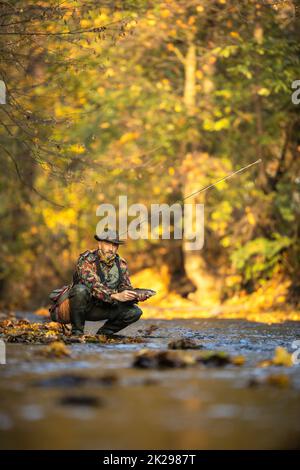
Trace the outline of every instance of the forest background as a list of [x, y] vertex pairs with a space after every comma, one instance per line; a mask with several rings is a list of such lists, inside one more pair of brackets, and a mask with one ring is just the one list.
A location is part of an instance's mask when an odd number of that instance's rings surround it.
[[127, 195], [129, 204], [173, 203], [261, 157], [263, 163], [193, 198], [193, 203], [205, 203], [205, 245], [201, 251], [187, 251], [183, 240], [129, 240], [119, 253], [128, 260], [134, 286], [155, 288], [159, 294], [145, 304], [147, 316], [237, 315], [259, 319], [268, 311], [267, 322], [284, 318], [297, 319], [300, 296], [300, 162], [299, 105], [292, 102], [293, 82], [300, 79], [300, 7], [297, 1], [216, 0], [28, 1], [17, 0], [0, 2], [0, 78], [6, 86], [6, 104], [0, 105], [0, 140], [1, 162], [0, 185], [0, 291], [2, 308], [47, 312], [48, 294], [53, 289], [70, 282], [78, 254], [97, 247], [93, 238], [97, 223], [96, 208], [103, 203], [118, 205], [119, 195]]

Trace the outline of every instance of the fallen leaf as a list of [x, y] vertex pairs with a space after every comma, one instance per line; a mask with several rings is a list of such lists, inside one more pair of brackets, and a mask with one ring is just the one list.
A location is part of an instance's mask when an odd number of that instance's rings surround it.
[[293, 366], [293, 363], [292, 356], [285, 348], [281, 347], [277, 347], [275, 351], [275, 354], [272, 361], [273, 361], [273, 364], [279, 366], [285, 366], [289, 367]]
[[233, 357], [231, 360], [232, 364], [239, 366], [240, 366], [244, 365], [245, 361], [245, 357], [241, 355], [240, 355]]
[[71, 355], [71, 353], [68, 347], [61, 341], [54, 341], [48, 346], [43, 349], [42, 354], [46, 356], [47, 357], [52, 357], [57, 358], [69, 356]]

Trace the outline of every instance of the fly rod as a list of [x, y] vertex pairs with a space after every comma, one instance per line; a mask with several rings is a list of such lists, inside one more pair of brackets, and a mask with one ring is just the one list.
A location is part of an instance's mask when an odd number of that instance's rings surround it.
[[[177, 200], [174, 204], [179, 203], [181, 203], [189, 198], [201, 193], [202, 193], [222, 182], [231, 178], [237, 174], [242, 172], [257, 164], [262, 162], [261, 158], [235, 171], [220, 179], [215, 182], [208, 185], [200, 189], [195, 191], [182, 199]], [[145, 219], [138, 223], [139, 227], [140, 227], [142, 223], [143, 223], [149, 220]], [[128, 233], [128, 229], [126, 232], [121, 232], [120, 236], [126, 233]]]

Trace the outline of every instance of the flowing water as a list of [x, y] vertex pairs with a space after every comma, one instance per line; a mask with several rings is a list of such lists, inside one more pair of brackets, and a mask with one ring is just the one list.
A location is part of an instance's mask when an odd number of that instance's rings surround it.
[[[274, 366], [263, 368], [257, 366], [258, 361], [272, 358], [276, 347], [281, 346], [293, 353], [292, 342], [300, 338], [300, 322], [289, 322], [269, 325], [238, 320], [199, 319], [179, 320], [141, 320], [120, 333], [144, 338], [140, 344], [74, 344], [70, 346], [71, 357], [56, 359], [45, 358], [37, 353], [43, 346], [19, 344], [6, 344], [7, 365], [0, 365], [0, 445], [2, 449], [259, 449], [300, 448], [300, 364], [289, 367]], [[178, 338], [191, 338], [210, 350], [225, 351], [232, 355], [245, 355], [246, 362], [243, 366], [207, 367], [199, 365], [177, 369], [139, 369], [132, 367], [134, 355], [142, 348], [157, 349], [167, 349], [168, 342]], [[288, 386], [268, 385], [249, 386], [249, 382], [254, 378], [263, 381], [269, 374], [281, 374], [290, 378]], [[157, 325], [157, 329], [148, 336], [143, 333], [151, 325]], [[87, 328], [96, 330], [99, 325], [88, 323]], [[189, 351], [196, 356], [199, 351]]]

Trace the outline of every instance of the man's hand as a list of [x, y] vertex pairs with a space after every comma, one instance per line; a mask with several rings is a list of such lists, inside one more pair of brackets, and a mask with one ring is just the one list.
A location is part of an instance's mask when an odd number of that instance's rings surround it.
[[137, 296], [135, 292], [128, 290], [124, 290], [124, 291], [117, 293], [111, 294], [111, 298], [118, 301], [123, 302], [129, 301], [137, 299]]

